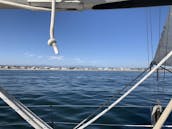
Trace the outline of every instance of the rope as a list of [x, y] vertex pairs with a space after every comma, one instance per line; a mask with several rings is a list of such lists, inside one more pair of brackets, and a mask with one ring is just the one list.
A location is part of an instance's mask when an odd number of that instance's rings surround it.
[[0, 4], [6, 5], [19, 8], [24, 9], [30, 10], [41, 11], [51, 11], [51, 15], [50, 30], [50, 39], [48, 41], [48, 45], [52, 46], [54, 50], [55, 54], [58, 54], [58, 49], [56, 45], [56, 41], [54, 37], [54, 26], [55, 20], [56, 4], [56, 0], [52, 0], [52, 7], [51, 9], [42, 7], [37, 7], [29, 5], [27, 5], [19, 3], [12, 2], [3, 0], [0, 0]]
[[48, 41], [48, 45], [52, 46], [54, 50], [55, 54], [58, 54], [58, 49], [56, 45], [56, 41], [54, 37], [54, 31], [55, 21], [56, 7], [56, 0], [52, 0], [52, 5], [51, 14], [50, 29], [50, 39]]
[[4, 0], [0, 0], [0, 4], [6, 5], [19, 8], [24, 9], [38, 11], [52, 11], [48, 8], [40, 7], [37, 7], [29, 5], [22, 4], [9, 1]]

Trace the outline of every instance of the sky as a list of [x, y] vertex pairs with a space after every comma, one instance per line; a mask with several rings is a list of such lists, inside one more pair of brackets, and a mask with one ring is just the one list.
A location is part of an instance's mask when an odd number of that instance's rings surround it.
[[146, 67], [153, 57], [151, 43], [153, 44], [153, 53], [155, 53], [160, 36], [160, 32], [162, 29], [166, 19], [168, 7], [159, 7], [127, 9], [92, 11], [93, 10], [74, 12], [57, 12], [55, 28], [55, 38], [56, 38], [60, 53], [58, 56], [55, 55], [52, 48], [46, 44], [49, 38], [49, 34], [50, 12], [42, 12], [19, 10], [0, 10], [0, 65], [38, 65], [73, 66], [86, 66], [109, 67]]

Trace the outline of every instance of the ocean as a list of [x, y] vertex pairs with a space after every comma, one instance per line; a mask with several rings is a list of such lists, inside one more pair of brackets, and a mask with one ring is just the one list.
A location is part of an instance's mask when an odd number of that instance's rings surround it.
[[[28, 106], [31, 110], [45, 121], [55, 129], [72, 129], [78, 123], [95, 111], [100, 105], [106, 101], [115, 94], [114, 100], [118, 98], [122, 94], [118, 92], [123, 88], [123, 87], [141, 73], [139, 72], [117, 72], [83, 71], [51, 71], [7, 70], [2, 70], [0, 73], [0, 86], [5, 89], [23, 103]], [[157, 82], [156, 74], [153, 75], [142, 84], [114, 108], [102, 117], [95, 122], [96, 124], [88, 126], [88, 129], [138, 129], [133, 127], [124, 127], [120, 125], [151, 125], [151, 109], [154, 104], [160, 103], [164, 108], [172, 96], [172, 74], [160, 72], [159, 79]], [[32, 129], [32, 127], [26, 122], [16, 113], [12, 110], [0, 99], [0, 129]], [[172, 124], [172, 116], [171, 114], [166, 123], [168, 125]]]

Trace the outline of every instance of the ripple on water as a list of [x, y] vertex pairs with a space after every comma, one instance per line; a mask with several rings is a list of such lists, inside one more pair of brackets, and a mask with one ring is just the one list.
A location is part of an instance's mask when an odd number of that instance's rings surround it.
[[[45, 105], [40, 107], [31, 107], [30, 109], [34, 112], [44, 120], [48, 122], [55, 128], [66, 129], [70, 129], [76, 125], [68, 125], [56, 123], [55, 125], [51, 122], [55, 121], [66, 122], [72, 122], [76, 123], [81, 121], [97, 109], [95, 106], [102, 104], [121, 89], [123, 88], [125, 84], [129, 82], [140, 73], [138, 72], [80, 72], [78, 71], [74, 72], [52, 71], [0, 71], [0, 85], [6, 89], [18, 99], [22, 102], [27, 105]], [[157, 83], [155, 80], [154, 76], [146, 81], [140, 86], [132, 93], [118, 105], [135, 105], [152, 106], [154, 102], [155, 104], [158, 97], [162, 103], [166, 105], [172, 94], [171, 80], [171, 76], [167, 74], [167, 78], [162, 80], [162, 79]], [[97, 123], [122, 124], [150, 124], [150, 108], [135, 108], [131, 107], [125, 108], [121, 108], [115, 107], [103, 117], [98, 120]], [[28, 129], [32, 128], [13, 111], [9, 107], [4, 109], [0, 109], [0, 129]], [[95, 126], [91, 125], [88, 129], [113, 129], [115, 127]], [[91, 105], [94, 107], [66, 106], [68, 105]], [[6, 124], [11, 124], [16, 122], [21, 124], [14, 126], [7, 126]], [[114, 97], [114, 101], [115, 100], [122, 94], [118, 94]], [[0, 105], [6, 105], [4, 102], [0, 101]], [[57, 107], [59, 105], [67, 105], [64, 107]], [[170, 124], [170, 120], [172, 117], [171, 115], [167, 124]], [[116, 127], [115, 129], [125, 129], [120, 127]], [[52, 105], [57, 105], [57, 106], [50, 106]]]

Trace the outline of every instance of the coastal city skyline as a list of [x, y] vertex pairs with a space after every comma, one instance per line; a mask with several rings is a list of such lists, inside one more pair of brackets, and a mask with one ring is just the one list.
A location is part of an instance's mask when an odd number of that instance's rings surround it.
[[[49, 37], [49, 24], [50, 14], [46, 12], [36, 12], [20, 10], [2, 10], [0, 13], [1, 17], [0, 24], [0, 43], [1, 47], [0, 62], [1, 65], [43, 65], [66, 66], [86, 66], [109, 67], [144, 67], [148, 65], [146, 23], [146, 12], [151, 12], [152, 34], [151, 38], [149, 33], [149, 40], [152, 38], [153, 49], [153, 53], [149, 58], [149, 62], [154, 54], [159, 40], [159, 29], [162, 30], [166, 17], [168, 11], [168, 7], [153, 7], [149, 8], [123, 9], [114, 10], [98, 11], [65, 12], [61, 12], [57, 13], [56, 20], [55, 35], [60, 53], [58, 56], [54, 55], [52, 48], [47, 45], [47, 41]], [[160, 29], [159, 26], [159, 14], [160, 16]], [[161, 14], [159, 13], [161, 9]]]
[[48, 70], [52, 71], [50, 70], [57, 71], [143, 71], [146, 69], [144, 68], [135, 68], [119, 67], [100, 67], [86, 66], [88, 67], [84, 66], [32, 66], [34, 65], [30, 66], [32, 65], [28, 66], [24, 66], [10, 65], [0, 65], [0, 70], [35, 70], [33, 71], [38, 70]]

